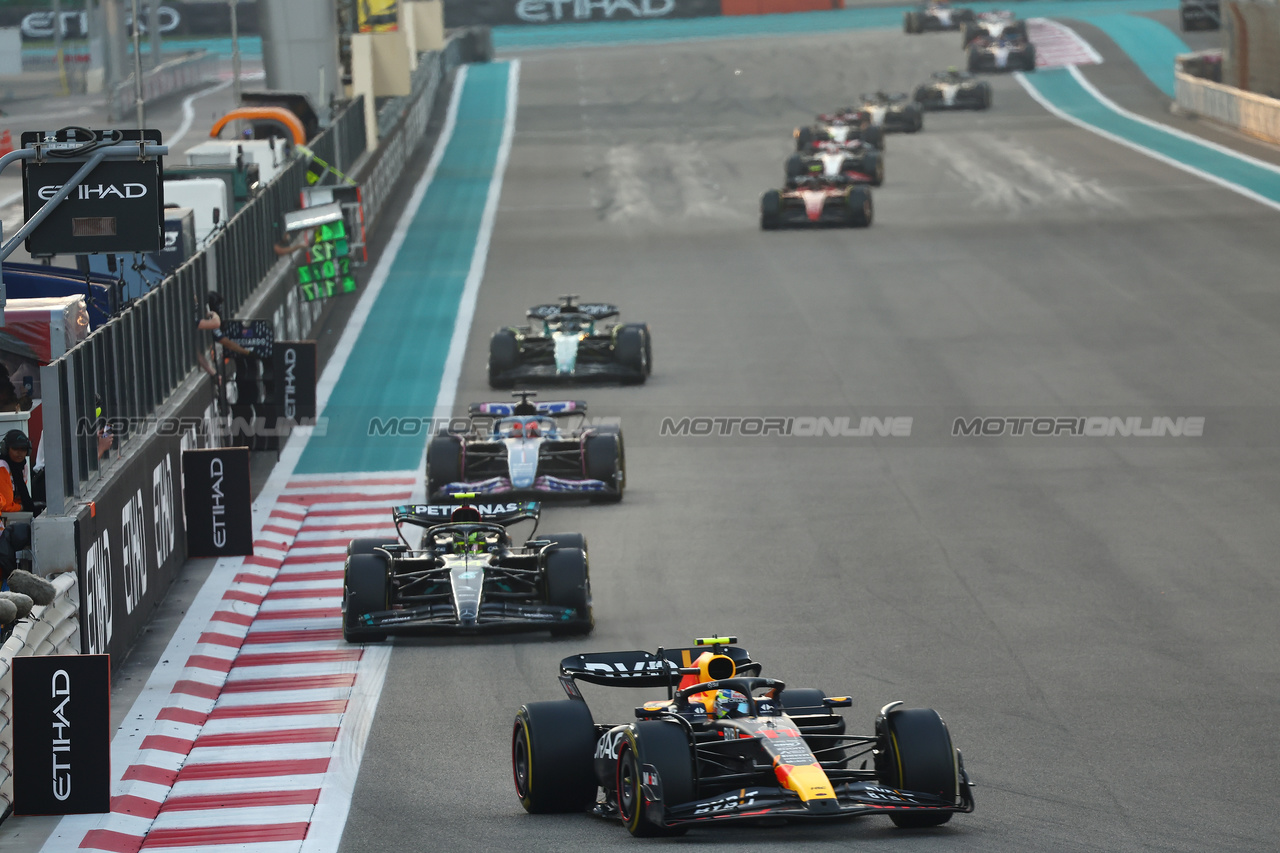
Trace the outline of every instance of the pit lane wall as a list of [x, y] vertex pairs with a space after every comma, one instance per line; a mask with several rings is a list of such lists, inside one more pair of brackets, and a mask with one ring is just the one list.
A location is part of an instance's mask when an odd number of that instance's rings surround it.
[[845, 0], [444, 0], [444, 25], [449, 28], [488, 25], [539, 25], [609, 21], [637, 21], [676, 18], [695, 18], [717, 16], [772, 14], [811, 11], [826, 11], [845, 8]]
[[1212, 120], [1267, 142], [1280, 145], [1280, 99], [1256, 94], [1189, 74], [1180, 70], [1175, 73], [1175, 101], [1179, 111]]
[[9, 638], [0, 648], [0, 817], [8, 812], [13, 804], [14, 784], [12, 772], [13, 733], [12, 682], [12, 661], [17, 656], [75, 654], [81, 650], [77, 578], [75, 572], [66, 572], [51, 579], [58, 593], [53, 603], [47, 606], [34, 608], [28, 619], [20, 621]]
[[1280, 99], [1280, 0], [1228, 0], [1221, 5], [1221, 18], [1223, 38], [1223, 82], [1244, 91]]

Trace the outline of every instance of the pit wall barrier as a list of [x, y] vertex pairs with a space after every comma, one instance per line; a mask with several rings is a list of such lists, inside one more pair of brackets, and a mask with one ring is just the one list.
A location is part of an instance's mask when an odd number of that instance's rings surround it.
[[12, 775], [13, 730], [12, 687], [12, 660], [18, 656], [73, 654], [81, 652], [77, 579], [75, 573], [67, 572], [52, 579], [58, 595], [49, 606], [34, 608], [28, 618], [18, 623], [9, 639], [0, 648], [0, 817], [11, 809], [14, 795], [14, 781]]
[[1175, 74], [1175, 102], [1179, 111], [1212, 120], [1269, 143], [1280, 144], [1280, 99], [1259, 95], [1178, 71]]
[[845, 9], [845, 0], [444, 0], [444, 24], [448, 28], [505, 25], [542, 25], [604, 21], [627, 21], [743, 15], [755, 15]]
[[1276, 0], [1228, 0], [1221, 4], [1220, 18], [1223, 35], [1223, 82], [1242, 90], [1280, 98], [1280, 2]]

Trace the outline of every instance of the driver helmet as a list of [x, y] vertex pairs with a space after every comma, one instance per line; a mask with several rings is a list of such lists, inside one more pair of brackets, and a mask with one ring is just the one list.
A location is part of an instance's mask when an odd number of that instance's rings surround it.
[[526, 437], [534, 438], [540, 436], [540, 431], [538, 421], [534, 420], [530, 420], [524, 424], [524, 432]]
[[454, 550], [456, 554], [479, 554], [485, 552], [486, 542], [486, 538], [483, 532], [476, 531], [464, 535], [460, 535], [455, 539], [454, 546]]
[[747, 697], [738, 691], [726, 689], [716, 690], [713, 700], [712, 716], [717, 719], [747, 716], [749, 712], [749, 702]]

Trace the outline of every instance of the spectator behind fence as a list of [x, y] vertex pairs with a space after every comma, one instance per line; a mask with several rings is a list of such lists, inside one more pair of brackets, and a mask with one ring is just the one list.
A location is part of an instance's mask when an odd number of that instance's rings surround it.
[[31, 448], [31, 441], [23, 431], [16, 429], [8, 431], [0, 442], [0, 512], [20, 512], [37, 513], [37, 508], [29, 492], [25, 477], [25, 464]]
[[7, 368], [0, 364], [0, 412], [10, 412], [27, 411], [31, 409], [32, 405], [30, 394], [25, 391], [20, 397], [12, 382]]

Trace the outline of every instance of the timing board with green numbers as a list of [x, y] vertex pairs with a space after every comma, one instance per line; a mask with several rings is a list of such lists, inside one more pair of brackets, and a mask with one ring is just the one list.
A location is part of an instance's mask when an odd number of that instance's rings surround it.
[[304, 301], [311, 301], [354, 292], [357, 284], [351, 273], [350, 252], [345, 223], [340, 220], [319, 226], [316, 230], [315, 242], [308, 251], [307, 262], [297, 268], [298, 281]]

